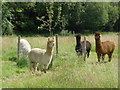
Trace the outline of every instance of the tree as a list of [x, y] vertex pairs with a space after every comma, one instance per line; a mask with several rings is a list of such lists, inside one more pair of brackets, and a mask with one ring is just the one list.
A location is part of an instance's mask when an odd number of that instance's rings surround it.
[[81, 17], [82, 21], [81, 26], [83, 26], [84, 30], [87, 29], [94, 30], [92, 31], [96, 30], [99, 30], [100, 28], [101, 27], [107, 23], [109, 19], [108, 16], [106, 9], [105, 11], [104, 3], [99, 3], [93, 2], [91, 3], [85, 3], [85, 10], [81, 15]]
[[8, 3], [2, 2], [2, 35], [12, 35], [13, 34], [13, 30], [14, 26], [11, 22], [13, 16], [12, 12], [11, 14], [12, 9], [7, 7]]
[[15, 3], [9, 2], [3, 2], [2, 5], [2, 29], [2, 35], [9, 34], [7, 35], [15, 33], [16, 34], [33, 34], [50, 33], [50, 37], [52, 34], [53, 33], [58, 33], [62, 31], [68, 32], [72, 32], [75, 31], [75, 33], [79, 33], [93, 32], [97, 30], [104, 31], [117, 31], [118, 29], [119, 28], [115, 28], [119, 25], [119, 17], [118, 12], [119, 14], [118, 7], [118, 2], [108, 2], [104, 3], [98, 2], [23, 2], [25, 3], [19, 2], [13, 2]]
[[[61, 6], [60, 4], [57, 8], [57, 12], [58, 11], [56, 16], [54, 8], [54, 3], [52, 2], [50, 3], [46, 3], [46, 11], [47, 13], [46, 17], [44, 16], [40, 17], [42, 18], [37, 17], [37, 19], [43, 22], [38, 28], [39, 29], [44, 30], [42, 29], [47, 30], [50, 32], [50, 36], [52, 36], [53, 31], [57, 25], [61, 22], [61, 9], [62, 11]], [[45, 19], [47, 16], [48, 18], [46, 21]]]
[[109, 19], [107, 25], [106, 23], [106, 28], [104, 28], [108, 31], [109, 29], [109, 31], [113, 31], [114, 27], [115, 24], [119, 17], [118, 10], [118, 3], [110, 3], [109, 7], [108, 5], [108, 11], [107, 9]]

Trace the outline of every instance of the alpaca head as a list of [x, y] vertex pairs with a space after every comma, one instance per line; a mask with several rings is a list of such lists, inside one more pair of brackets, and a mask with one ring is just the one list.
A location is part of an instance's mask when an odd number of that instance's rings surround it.
[[82, 55], [82, 48], [78, 47], [76, 47], [76, 51], [77, 55]]
[[100, 32], [96, 32], [95, 35], [95, 39], [100, 39], [100, 35], [101, 37]]
[[48, 38], [48, 43], [47, 41], [48, 46], [52, 48], [54, 45], [54, 38]]
[[81, 39], [81, 34], [77, 34], [74, 36], [78, 39]]

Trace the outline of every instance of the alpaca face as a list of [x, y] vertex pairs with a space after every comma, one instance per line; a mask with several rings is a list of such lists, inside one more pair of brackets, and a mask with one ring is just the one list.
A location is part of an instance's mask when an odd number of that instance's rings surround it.
[[52, 47], [54, 46], [54, 42], [50, 41], [48, 43], [49, 47], [53, 48]]
[[100, 32], [96, 32], [95, 35], [95, 39], [99, 39], [101, 35], [100, 36]]
[[82, 49], [78, 47], [77, 49], [76, 47], [76, 51], [77, 55], [82, 55]]
[[95, 35], [95, 39], [99, 39], [100, 37], [100, 35]]
[[48, 46], [52, 48], [54, 45], [54, 38], [48, 38]]

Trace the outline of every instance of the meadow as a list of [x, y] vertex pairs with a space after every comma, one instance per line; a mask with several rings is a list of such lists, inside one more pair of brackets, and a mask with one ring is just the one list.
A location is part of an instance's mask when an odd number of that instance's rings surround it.
[[[94, 34], [89, 34], [91, 35], [86, 36], [86, 39], [90, 41], [92, 44], [92, 49], [90, 55], [91, 56], [85, 60], [87, 61], [83, 61], [82, 57], [78, 57], [76, 54], [75, 49], [75, 37], [71, 35], [72, 36], [59, 36], [59, 42], [58, 40], [59, 46], [59, 53], [60, 54], [56, 55], [56, 51], [54, 47], [54, 52], [53, 65], [47, 72], [45, 75], [43, 72], [41, 76], [37, 75], [32, 75], [29, 69], [28, 68], [28, 63], [27, 65], [28, 58], [23, 58], [19, 60], [14, 59], [17, 55], [17, 37], [15, 36], [6, 36], [2, 37], [2, 51], [0, 51], [2, 54], [2, 78], [2, 87], [5, 88], [117, 88], [118, 86], [118, 33], [102, 33], [102, 35], [101, 40], [104, 41], [109, 40], [114, 42], [116, 47], [114, 53], [113, 52], [113, 57], [111, 62], [105, 63], [96, 64], [97, 60], [97, 56], [95, 50], [95, 43]], [[21, 37], [29, 41], [30, 44], [32, 48], [41, 48], [46, 49], [46, 47], [47, 37], [39, 36], [33, 37]], [[108, 61], [108, 57], [106, 54], [105, 59], [105, 61]], [[82, 39], [83, 41], [83, 36]]]

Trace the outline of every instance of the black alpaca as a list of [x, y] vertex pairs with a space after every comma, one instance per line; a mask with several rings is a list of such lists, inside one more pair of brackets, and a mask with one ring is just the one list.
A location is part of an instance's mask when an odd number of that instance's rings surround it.
[[[79, 34], [75, 35], [76, 39], [76, 45], [75, 50], [78, 56], [82, 55], [84, 47], [84, 41], [81, 42], [81, 36], [82, 35]], [[86, 45], [87, 57], [88, 58], [90, 53], [91, 47], [92, 47], [90, 42], [88, 41], [86, 41]]]

